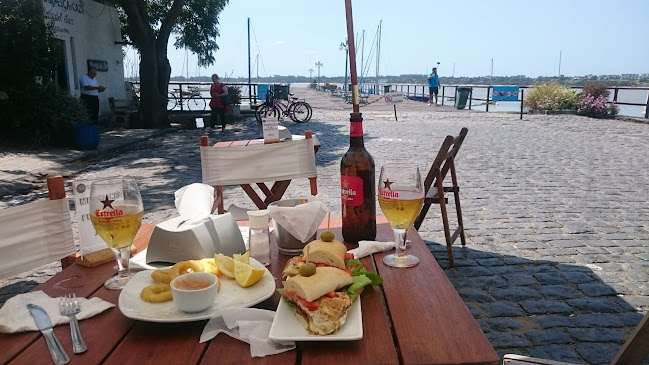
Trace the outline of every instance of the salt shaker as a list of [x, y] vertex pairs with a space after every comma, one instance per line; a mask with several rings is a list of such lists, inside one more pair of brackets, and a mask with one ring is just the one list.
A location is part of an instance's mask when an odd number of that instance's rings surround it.
[[248, 211], [249, 223], [249, 242], [250, 256], [266, 266], [270, 264], [270, 249], [269, 226], [269, 216], [267, 210], [260, 210], [256, 211]]

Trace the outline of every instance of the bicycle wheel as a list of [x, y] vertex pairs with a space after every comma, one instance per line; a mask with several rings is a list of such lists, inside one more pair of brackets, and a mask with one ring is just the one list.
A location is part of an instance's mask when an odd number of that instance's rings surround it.
[[205, 110], [206, 106], [206, 102], [205, 99], [195, 97], [191, 97], [193, 98], [187, 99], [187, 105], [189, 110], [192, 111], [201, 111]]
[[259, 123], [262, 123], [262, 119], [265, 118], [277, 118], [279, 121], [280, 112], [277, 107], [273, 106], [270, 106], [264, 105], [257, 109], [255, 116]]
[[169, 92], [168, 91], [167, 100], [167, 109], [168, 111], [172, 110], [178, 105], [178, 101], [173, 93]]
[[290, 116], [293, 121], [300, 123], [306, 122], [310, 119], [312, 111], [310, 106], [305, 102], [300, 102], [295, 104], [291, 110]]

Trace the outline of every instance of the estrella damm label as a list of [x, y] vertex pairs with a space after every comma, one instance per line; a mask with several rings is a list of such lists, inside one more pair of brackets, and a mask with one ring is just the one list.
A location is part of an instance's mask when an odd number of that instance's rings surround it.
[[355, 176], [347, 176], [341, 175], [341, 196], [342, 204], [348, 206], [359, 206], [363, 204], [363, 182], [361, 177]]

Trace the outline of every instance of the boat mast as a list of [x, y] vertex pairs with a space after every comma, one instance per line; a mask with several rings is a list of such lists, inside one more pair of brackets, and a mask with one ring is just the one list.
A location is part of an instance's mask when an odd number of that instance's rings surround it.
[[[250, 47], [250, 18], [247, 18], [248, 38], [248, 90], [248, 97], [252, 96], [251, 88], [251, 68]], [[252, 105], [252, 100], [250, 97], [250, 102]]]
[[381, 37], [381, 33], [382, 19], [379, 24], [378, 31], [377, 55], [376, 64], [376, 83], [375, 94], [379, 94], [379, 80], [380, 70], [379, 68], [380, 64], [379, 59], [380, 61], [380, 51]]

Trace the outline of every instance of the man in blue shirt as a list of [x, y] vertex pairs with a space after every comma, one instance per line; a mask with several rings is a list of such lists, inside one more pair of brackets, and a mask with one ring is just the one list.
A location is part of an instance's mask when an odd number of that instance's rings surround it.
[[97, 74], [97, 69], [92, 66], [88, 68], [88, 73], [83, 75], [80, 79], [80, 99], [86, 106], [89, 115], [92, 121], [96, 124], [98, 124], [99, 108], [99, 93], [105, 91], [105, 86], [100, 86], [95, 78]]
[[435, 106], [439, 105], [438, 104], [438, 93], [440, 85], [439, 81], [439, 77], [437, 73], [437, 68], [433, 68], [431, 73], [428, 76], [429, 97], [428, 101], [428, 105], [431, 105], [431, 101], [433, 100], [433, 94], [434, 96]]

